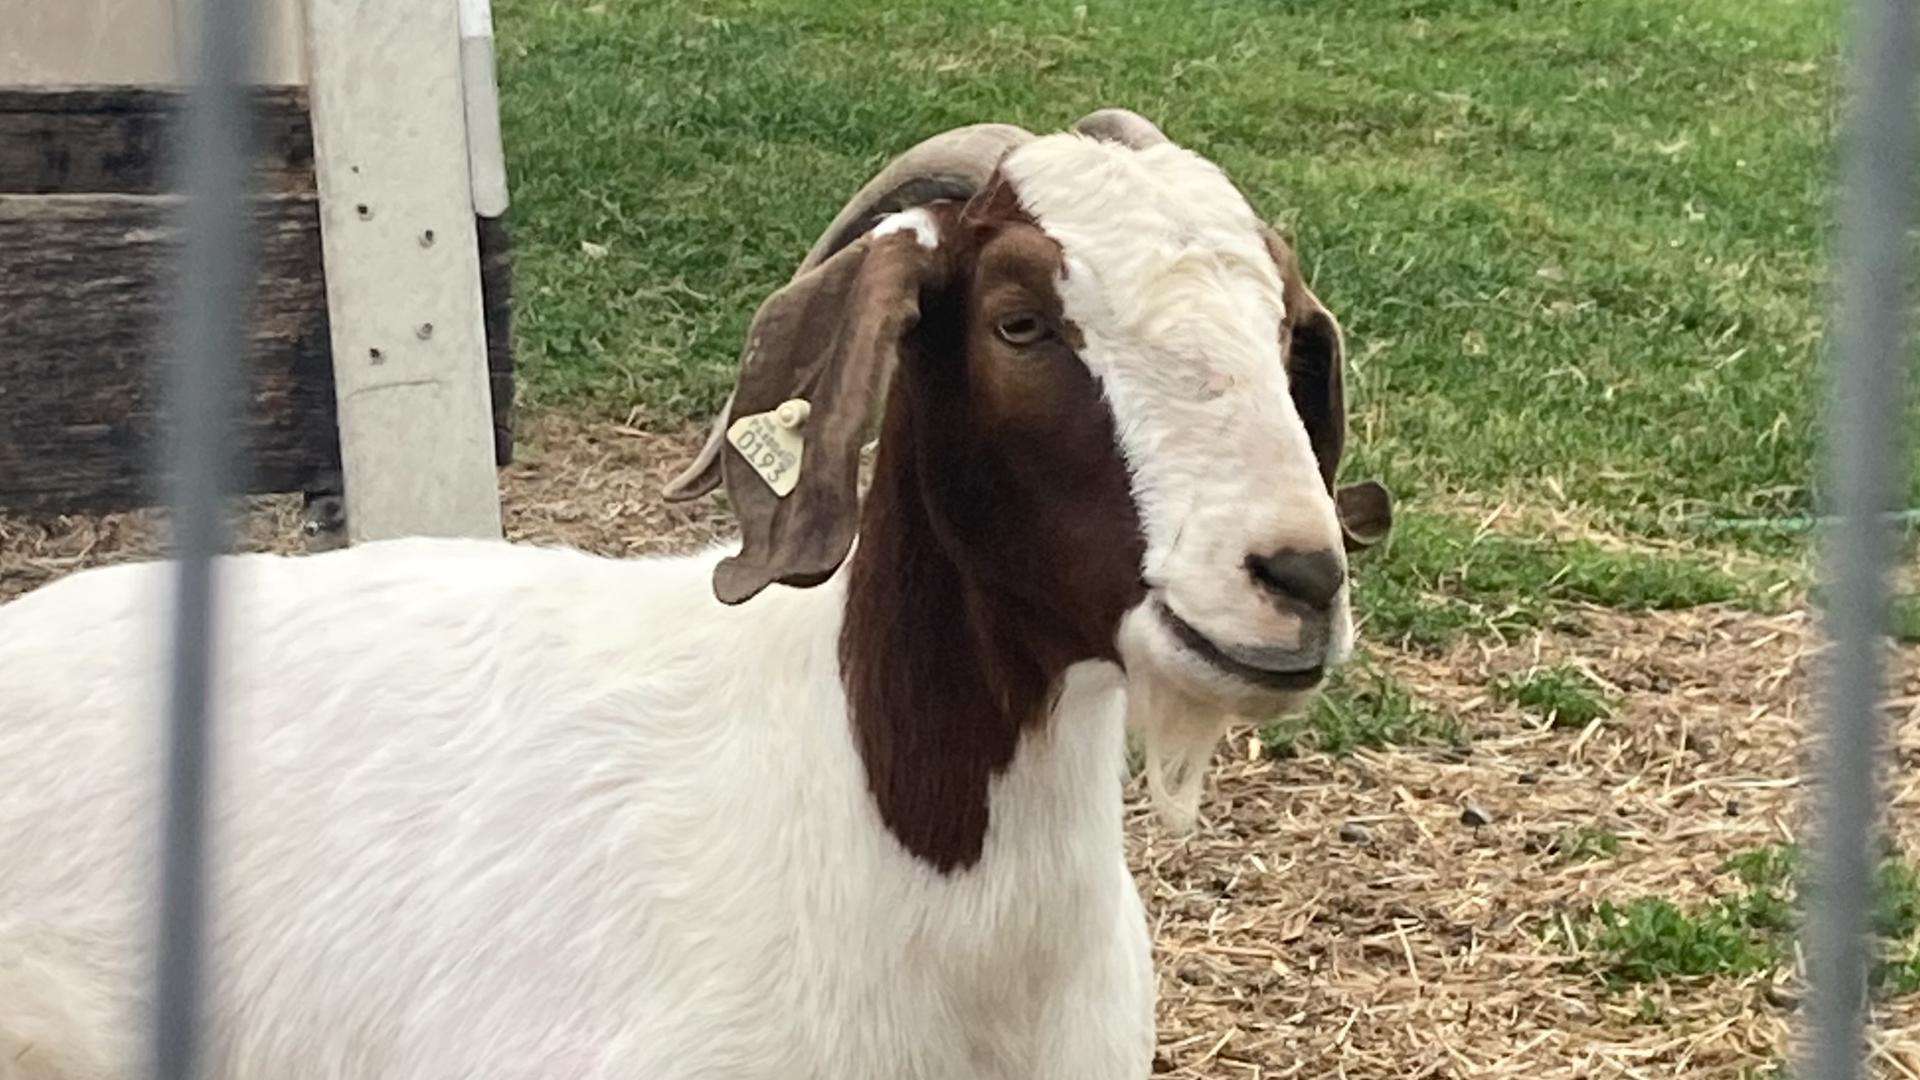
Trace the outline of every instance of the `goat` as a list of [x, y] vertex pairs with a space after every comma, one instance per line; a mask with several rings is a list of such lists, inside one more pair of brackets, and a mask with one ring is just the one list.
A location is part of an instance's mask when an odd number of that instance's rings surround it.
[[[1197, 772], [1234, 716], [1298, 706], [1352, 648], [1345, 550], [1384, 535], [1392, 503], [1377, 484], [1335, 489], [1344, 433], [1341, 329], [1302, 280], [1292, 255], [1221, 171], [1134, 114], [1109, 109], [1050, 136], [980, 124], [922, 142], [865, 185], [752, 322], [733, 395], [670, 497], [691, 499], [726, 486], [742, 540], [691, 556], [618, 560], [499, 542], [403, 539], [304, 557], [235, 556], [221, 560], [204, 1073], [212, 1078], [613, 1078], [661, 1080], [1107, 1080], [1147, 1076], [1154, 1047], [1154, 987], [1146, 916], [1123, 855], [1126, 725], [1145, 732], [1155, 792], [1175, 818], [1191, 814]], [[167, 571], [153, 563], [82, 571], [0, 608], [0, 1077], [127, 1078], [139, 1067], [151, 965]], [[861, 499], [859, 451], [877, 420], [878, 453]]]

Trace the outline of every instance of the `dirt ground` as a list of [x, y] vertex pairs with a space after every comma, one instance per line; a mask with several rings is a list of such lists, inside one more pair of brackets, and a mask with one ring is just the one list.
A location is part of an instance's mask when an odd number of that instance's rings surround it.
[[[1453, 714], [1472, 736], [1472, 749], [1362, 752], [1341, 762], [1313, 754], [1271, 761], [1247, 734], [1224, 746], [1199, 830], [1180, 840], [1161, 832], [1136, 792], [1129, 846], [1156, 932], [1162, 993], [1160, 1071], [1175, 1077], [1455, 1078], [1762, 1077], [1786, 1052], [1799, 988], [1792, 977], [1671, 985], [1648, 993], [1608, 994], [1545, 936], [1555, 919], [1604, 897], [1664, 896], [1684, 904], [1728, 886], [1716, 870], [1730, 853], [1799, 838], [1812, 628], [1804, 612], [1770, 616], [1707, 608], [1637, 617], [1593, 609], [1565, 629], [1502, 645], [1465, 642], [1443, 657], [1385, 653], [1384, 664], [1427, 703]], [[614, 554], [683, 549], [726, 533], [731, 523], [712, 502], [668, 508], [657, 491], [698, 443], [696, 434], [652, 434], [628, 425], [541, 416], [526, 422], [521, 460], [502, 475], [509, 535]], [[152, 554], [160, 531], [154, 514], [42, 520], [0, 519], [0, 600], [87, 565]], [[1488, 698], [1485, 680], [1494, 673], [1560, 661], [1576, 664], [1618, 692], [1620, 715], [1582, 730], [1551, 730]], [[1906, 853], [1920, 853], [1920, 649], [1897, 655], [1889, 825]], [[1875, 1013], [1874, 1075], [1920, 1080], [1920, 999], [1909, 997]], [[298, 499], [255, 499], [243, 523], [249, 549], [300, 549]], [[1604, 826], [1622, 839], [1616, 858], [1564, 865], [1546, 849], [1562, 829]]]

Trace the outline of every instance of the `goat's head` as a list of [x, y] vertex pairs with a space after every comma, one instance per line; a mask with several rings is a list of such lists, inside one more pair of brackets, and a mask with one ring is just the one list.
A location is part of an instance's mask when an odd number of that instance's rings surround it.
[[[1132, 113], [1106, 109], [1067, 132], [1037, 138], [997, 124], [967, 128], [923, 143], [870, 183], [825, 233], [796, 277], [758, 310], [735, 391], [701, 457], [669, 494], [686, 499], [726, 483], [744, 530], [743, 550], [715, 573], [717, 596], [736, 604], [774, 583], [805, 586], [827, 579], [848, 555], [860, 513], [855, 477], [871, 411], [881, 411], [880, 452], [861, 545], [912, 517], [974, 584], [1010, 597], [1028, 619], [1046, 625], [1027, 649], [1122, 662], [1156, 755], [1194, 779], [1226, 716], [1252, 709], [1284, 708], [1312, 690], [1352, 647], [1345, 551], [1380, 538], [1390, 521], [1390, 500], [1377, 484], [1335, 490], [1344, 437], [1342, 329], [1304, 281], [1292, 253], [1220, 170]], [[808, 402], [799, 462], [785, 473], [725, 448], [729, 435], [796, 398]], [[779, 438], [763, 419], [759, 439]]]

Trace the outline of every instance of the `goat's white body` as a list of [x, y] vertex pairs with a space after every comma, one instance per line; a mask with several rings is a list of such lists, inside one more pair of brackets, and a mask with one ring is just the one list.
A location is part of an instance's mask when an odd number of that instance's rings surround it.
[[[719, 554], [631, 561], [489, 543], [408, 539], [300, 560], [253, 556], [228, 561], [213, 812], [209, 1076], [237, 1080], [501, 1078], [1105, 1080], [1146, 1076], [1154, 1035], [1146, 921], [1121, 848], [1122, 697], [1117, 672], [1094, 664], [1074, 668], [1050, 724], [1030, 734], [993, 789], [991, 828], [979, 863], [943, 877], [901, 849], [879, 821], [851, 735], [837, 662], [841, 580], [807, 591], [776, 589], [738, 609], [713, 601], [709, 575]], [[129, 1077], [141, 1068], [152, 963], [168, 571], [152, 564], [81, 573], [0, 609], [0, 1076]]]

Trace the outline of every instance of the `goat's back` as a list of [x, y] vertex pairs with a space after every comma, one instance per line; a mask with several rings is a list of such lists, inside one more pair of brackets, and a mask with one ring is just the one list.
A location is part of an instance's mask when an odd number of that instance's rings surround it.
[[[319, 1053], [304, 1076], [597, 1075], [624, 1018], [671, 998], [676, 1017], [752, 1015], [726, 979], [664, 986], [641, 975], [739, 964], [738, 951], [697, 941], [736, 913], [748, 926], [729, 929], [751, 948], [753, 907], [734, 913], [718, 883], [745, 880], [777, 830], [765, 807], [793, 808], [780, 759], [832, 772], [834, 756], [806, 746], [813, 696], [833, 709], [838, 688], [806, 678], [825, 627], [803, 618], [782, 643], [793, 655], [739, 655], [752, 641], [748, 620], [710, 600], [711, 557], [624, 562], [495, 543], [400, 540], [302, 560], [252, 556], [223, 561], [211, 855], [216, 871], [208, 946], [214, 967], [214, 1076], [290, 1076], [288, 1058]], [[0, 609], [0, 1069], [81, 1077], [123, 1075], [139, 1060], [151, 946], [166, 690], [163, 679], [170, 568], [152, 564], [82, 572]], [[789, 702], [793, 713], [745, 738], [729, 727], [764, 715], [766, 698]], [[326, 1046], [274, 1046], [271, 1039], [336, 1033]], [[761, 624], [786, 617], [779, 600], [754, 613]], [[743, 659], [757, 678], [733, 677]]]

